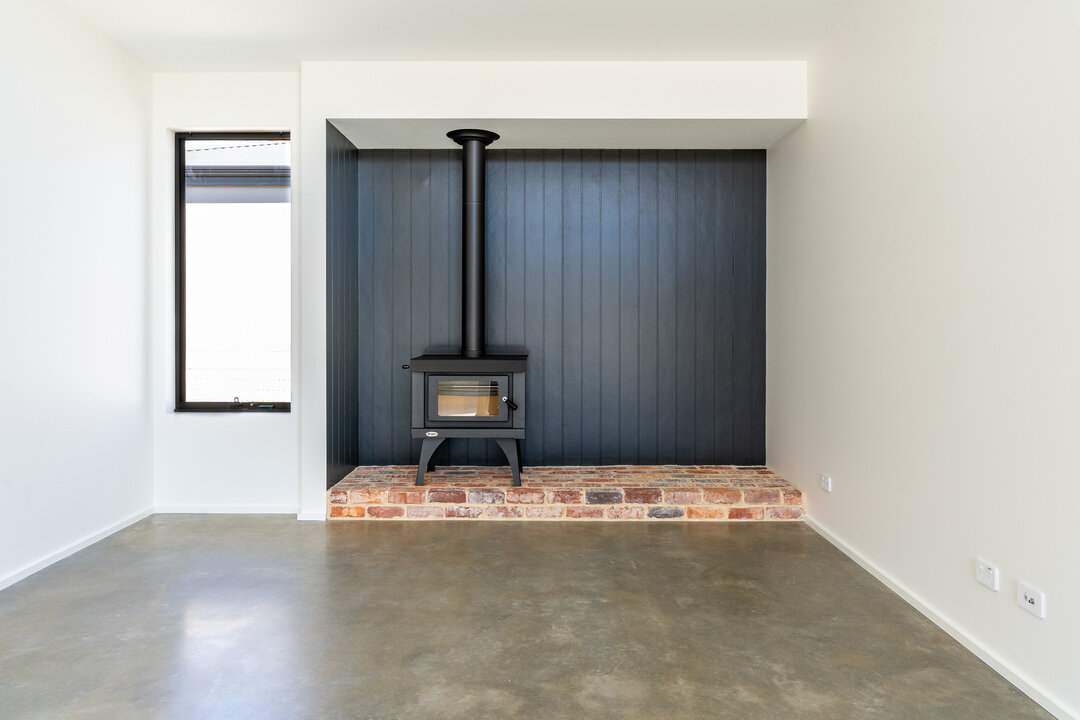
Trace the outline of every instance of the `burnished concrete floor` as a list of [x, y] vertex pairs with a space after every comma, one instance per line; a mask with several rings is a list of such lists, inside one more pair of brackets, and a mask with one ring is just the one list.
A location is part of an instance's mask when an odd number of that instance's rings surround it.
[[0, 593], [0, 716], [7, 718], [230, 718], [680, 718], [1046, 718], [1050, 716], [801, 523], [697, 524], [300, 523], [283, 517], [159, 515], [149, 518]]

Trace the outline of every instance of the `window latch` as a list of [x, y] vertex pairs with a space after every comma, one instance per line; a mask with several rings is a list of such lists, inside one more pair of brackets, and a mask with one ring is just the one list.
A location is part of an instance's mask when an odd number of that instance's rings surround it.
[[238, 397], [234, 397], [233, 401], [230, 408], [235, 410], [246, 409], [271, 410], [275, 409], [275, 404], [271, 403], [241, 402]]

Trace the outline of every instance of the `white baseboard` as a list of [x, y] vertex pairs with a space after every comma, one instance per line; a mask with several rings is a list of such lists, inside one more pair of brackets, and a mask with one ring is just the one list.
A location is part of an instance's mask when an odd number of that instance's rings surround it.
[[153, 512], [163, 514], [297, 514], [298, 507], [294, 506], [275, 505], [269, 506], [247, 505], [227, 505], [223, 506], [209, 505], [164, 505], [155, 507]]
[[0, 579], [0, 590], [10, 586], [51, 565], [123, 529], [150, 516], [154, 513], [153, 508], [146, 508], [75, 542], [35, 562], [28, 565], [5, 577]]
[[326, 521], [326, 514], [325, 510], [320, 512], [299, 512], [297, 515], [297, 521]]
[[858, 564], [958, 642], [1049, 712], [1060, 720], [1080, 720], [1080, 715], [1067, 708], [1040, 688], [1014, 667], [1000, 659], [992, 652], [967, 634], [930, 604], [856, 550], [844, 540], [809, 516], [805, 516], [804, 523]]

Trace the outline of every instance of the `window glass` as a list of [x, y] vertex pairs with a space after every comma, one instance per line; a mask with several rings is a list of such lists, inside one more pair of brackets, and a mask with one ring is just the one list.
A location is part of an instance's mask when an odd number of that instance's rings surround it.
[[183, 291], [180, 297], [182, 325], [182, 383], [178, 383], [178, 408], [193, 403], [224, 403], [236, 409], [284, 409], [280, 407], [257, 407], [290, 402], [291, 390], [290, 347], [290, 259], [291, 255], [290, 144], [287, 136], [240, 139], [204, 138], [194, 133], [181, 138], [184, 171], [182, 233]]

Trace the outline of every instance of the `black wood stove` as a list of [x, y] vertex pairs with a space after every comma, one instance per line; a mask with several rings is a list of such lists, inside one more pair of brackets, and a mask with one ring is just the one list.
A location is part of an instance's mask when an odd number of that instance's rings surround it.
[[446, 438], [489, 438], [495, 440], [506, 456], [512, 470], [514, 486], [520, 485], [520, 441], [525, 433], [525, 378], [527, 351], [522, 348], [487, 349], [485, 341], [484, 248], [485, 147], [500, 136], [486, 130], [462, 129], [449, 132], [447, 136], [462, 146], [463, 177], [462, 230], [462, 346], [460, 352], [444, 353], [431, 351], [411, 359], [408, 367], [412, 373], [412, 437], [423, 439], [416, 480], [416, 485], [422, 485], [426, 469], [433, 469], [432, 456]]

